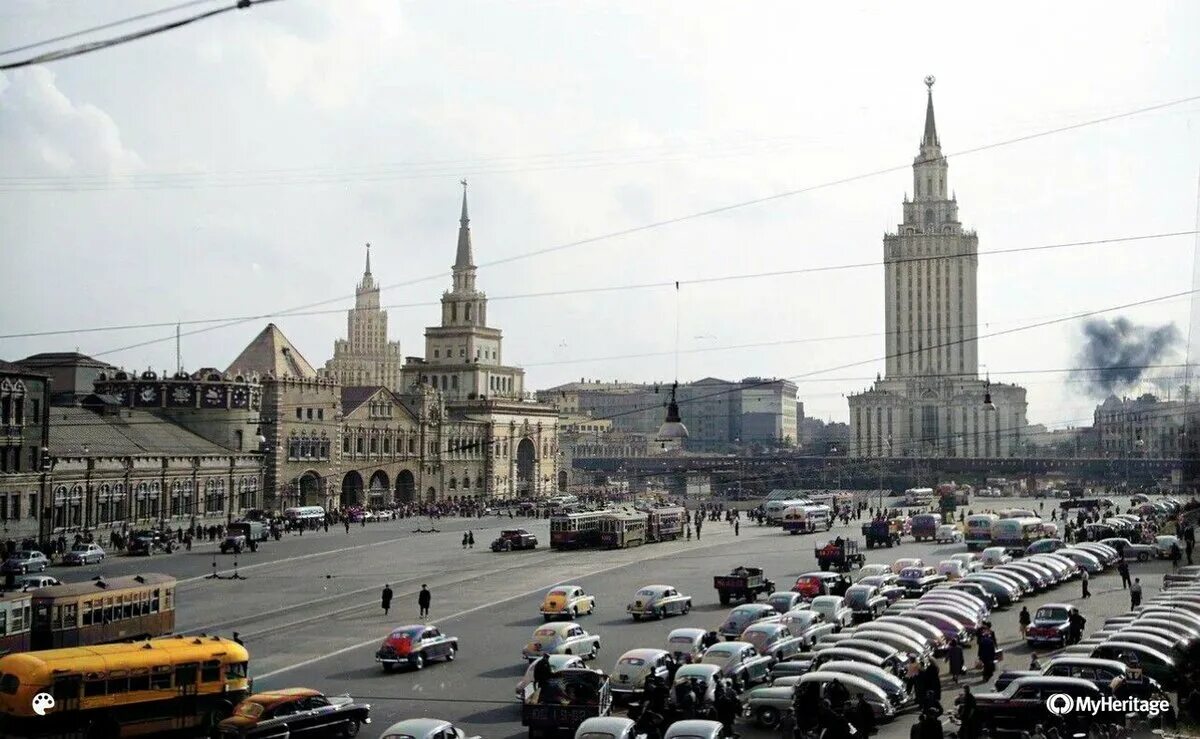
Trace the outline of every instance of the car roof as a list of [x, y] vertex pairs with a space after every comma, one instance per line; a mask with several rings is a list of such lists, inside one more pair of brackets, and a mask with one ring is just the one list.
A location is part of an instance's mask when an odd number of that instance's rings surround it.
[[298, 698], [307, 697], [321, 696], [320, 691], [306, 688], [287, 688], [251, 695], [246, 700], [262, 705], [266, 708], [270, 708], [281, 703]]
[[665, 650], [654, 648], [637, 648], [626, 651], [622, 654], [618, 661], [629, 658], [635, 658], [649, 661], [660, 657], [667, 654]]
[[1066, 603], [1055, 603], [1044, 603], [1038, 606], [1038, 610], [1045, 608], [1061, 608], [1065, 609], [1069, 611], [1077, 607], [1073, 605]]
[[857, 688], [872, 692], [886, 700], [886, 693], [872, 682], [856, 675], [831, 671], [826, 671], [822, 668], [804, 675], [800, 677], [799, 683], [812, 682], [831, 682], [835, 680], [853, 685]]
[[752, 644], [747, 641], [733, 641], [720, 642], [708, 648], [708, 652], [717, 651], [728, 651], [730, 652], [739, 651], [746, 648], [753, 648]]
[[747, 632], [753, 630], [767, 632], [775, 632], [786, 628], [786, 625], [773, 621], [760, 621], [747, 627], [745, 631]]
[[[613, 716], [594, 716], [585, 719], [580, 725], [578, 731], [584, 731], [585, 727], [587, 731], [593, 731], [597, 733], [608, 733], [619, 737], [624, 731], [635, 723], [631, 718]], [[424, 719], [422, 720], [435, 721], [432, 719]]]
[[573, 628], [581, 626], [575, 622], [552, 622], [543, 624], [537, 627], [534, 632], [539, 631], [547, 628], [552, 629], [558, 634], [564, 634]]
[[686, 675], [694, 673], [703, 673], [711, 675], [718, 674], [722, 668], [716, 665], [700, 663], [691, 663], [681, 666], [676, 672], [676, 677], [682, 674]]
[[705, 635], [708, 631], [702, 628], [690, 627], [684, 627], [682, 628], [676, 628], [669, 632], [668, 639], [672, 636], [683, 636], [696, 637]]
[[562, 590], [582, 589], [582, 586], [572, 584], [556, 585], [548, 590], [548, 592], [552, 592]]
[[649, 590], [659, 591], [669, 589], [673, 589], [673, 586], [661, 584], [652, 584], [648, 585], [645, 585], [638, 588], [638, 591]]
[[405, 734], [413, 736], [419, 739], [440, 730], [444, 727], [450, 725], [450, 722], [441, 719], [431, 718], [413, 718], [400, 721], [389, 726], [380, 736], [385, 736], [389, 734]]
[[664, 733], [664, 737], [685, 736], [698, 736], [703, 737], [723, 730], [723, 725], [716, 721], [697, 719], [691, 719], [673, 722]]

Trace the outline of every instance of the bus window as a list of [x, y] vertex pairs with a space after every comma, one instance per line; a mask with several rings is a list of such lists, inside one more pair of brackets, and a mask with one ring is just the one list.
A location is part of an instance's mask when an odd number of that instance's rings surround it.
[[133, 675], [130, 676], [128, 689], [130, 692], [137, 691], [144, 691], [150, 689], [150, 675], [143, 667], [139, 670], [135, 670]]
[[159, 607], [160, 601], [160, 590], [156, 588], [153, 590], [151, 604], [151, 613], [158, 613], [160, 609]]
[[122, 595], [122, 607], [123, 617], [127, 619], [133, 617], [133, 604], [134, 594], [130, 593]]
[[0, 609], [0, 636], [3, 636], [7, 634], [7, 616], [8, 614], [7, 609]]
[[197, 671], [198, 665], [194, 663], [175, 666], [175, 686], [178, 687], [190, 685], [195, 685], [197, 678]]
[[111, 695], [128, 692], [130, 679], [127, 677], [110, 678], [107, 685], [107, 694]]
[[58, 630], [62, 628], [62, 606], [55, 606], [53, 610], [51, 629]]
[[89, 697], [104, 696], [106, 693], [106, 681], [102, 679], [88, 680], [84, 682], [84, 697]]
[[63, 624], [64, 628], [77, 628], [78, 604], [74, 603], [63, 605]]
[[11, 695], [16, 694], [20, 685], [20, 681], [18, 675], [8, 674], [0, 675], [0, 693]]
[[56, 706], [61, 706], [64, 704], [77, 702], [79, 697], [81, 677], [80, 675], [69, 675], [67, 676], [61, 676], [56, 678], [53, 685], [52, 694], [56, 702]]
[[150, 679], [150, 688], [153, 690], [169, 690], [172, 688], [171, 677], [171, 666], [155, 667]]
[[103, 623], [110, 623], [113, 619], [112, 597], [107, 597], [104, 599], [103, 618]]
[[248, 673], [248, 663], [244, 662], [239, 662], [235, 663], [231, 663], [226, 666], [226, 679], [229, 680], [243, 679], [247, 677]]
[[221, 679], [221, 662], [218, 660], [211, 660], [204, 663], [201, 670], [200, 681], [205, 683], [210, 682], [219, 682]]
[[92, 625], [93, 621], [93, 604], [91, 600], [86, 600], [83, 602], [82, 625], [87, 626]]

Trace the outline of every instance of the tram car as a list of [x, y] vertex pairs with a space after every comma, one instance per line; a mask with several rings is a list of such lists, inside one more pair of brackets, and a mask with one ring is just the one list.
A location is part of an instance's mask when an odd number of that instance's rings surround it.
[[647, 529], [649, 541], [658, 542], [675, 540], [683, 537], [687, 513], [686, 509], [681, 506], [667, 506], [648, 509], [649, 520]]
[[584, 511], [582, 512], [567, 512], [555, 513], [550, 520], [550, 548], [559, 550], [594, 547], [600, 544], [601, 524], [610, 511]]
[[32, 624], [29, 648], [33, 650], [56, 649], [144, 639], [170, 634], [175, 628], [175, 611], [174, 596], [177, 579], [164, 574], [145, 574], [107, 579], [100, 577], [92, 580], [30, 591], [32, 611]]
[[627, 548], [644, 544], [647, 540], [647, 530], [649, 519], [647, 512], [624, 510], [610, 512], [601, 520], [600, 539], [601, 545], [610, 549], [619, 548]]
[[16, 592], [0, 592], [0, 656], [10, 653], [28, 651], [30, 647], [30, 626], [32, 599], [30, 592], [14, 591]]

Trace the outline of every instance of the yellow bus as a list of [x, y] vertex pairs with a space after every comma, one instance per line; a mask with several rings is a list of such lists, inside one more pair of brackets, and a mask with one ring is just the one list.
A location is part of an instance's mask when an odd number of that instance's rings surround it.
[[[0, 657], [0, 724], [5, 737], [87, 737], [93, 739], [156, 735], [183, 730], [211, 733], [220, 720], [230, 715], [234, 706], [250, 694], [247, 650], [236, 642], [213, 636], [179, 636], [136, 642], [15, 653]], [[35, 713], [35, 696], [43, 692], [52, 696], [55, 704], [43, 717]]]

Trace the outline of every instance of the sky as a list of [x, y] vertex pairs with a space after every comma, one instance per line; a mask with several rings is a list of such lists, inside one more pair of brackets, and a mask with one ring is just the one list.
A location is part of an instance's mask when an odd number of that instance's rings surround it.
[[[436, 323], [455, 248], [462, 178], [468, 179], [478, 285], [490, 296], [489, 322], [505, 332], [505, 362], [525, 367], [527, 390], [578, 380], [665, 381], [749, 377], [791, 377], [809, 416], [845, 421], [847, 394], [864, 390], [883, 367], [882, 237], [899, 222], [923, 125], [927, 75], [933, 75], [939, 137], [951, 154], [1200, 94], [1200, 5], [1193, 3], [941, 3], [527, 2], [282, 0], [74, 59], [0, 73], [0, 222], [5, 266], [0, 283], [0, 356], [10, 362], [40, 351], [79, 351], [132, 369], [175, 369], [174, 322], [273, 314], [315, 304], [325, 313], [182, 326], [184, 368], [225, 367], [269, 320], [276, 323], [314, 366], [324, 365], [344, 327], [368, 241], [394, 339], [407, 356], [423, 355], [423, 328]], [[1059, 427], [1089, 423], [1100, 391], [1079, 374], [1085, 322], [1076, 318], [1022, 331], [1023, 326], [1193, 290], [1195, 235], [987, 256], [988, 251], [1196, 230], [1200, 181], [1200, 100], [951, 158], [949, 174], [963, 224], [979, 233], [979, 310], [981, 338], [981, 372], [1028, 388], [1030, 422]], [[9, 49], [174, 3], [11, 0], [0, 7], [0, 48]], [[1173, 323], [1181, 340], [1155, 363], [1177, 365], [1188, 348], [1190, 296], [1100, 314], [1151, 330]], [[0, 59], [4, 61], [232, 3], [222, 0]], [[1170, 390], [1181, 370], [1166, 366], [1118, 391]], [[146, 323], [169, 325], [127, 330], [83, 330]], [[791, 274], [711, 280], [781, 270]]]

